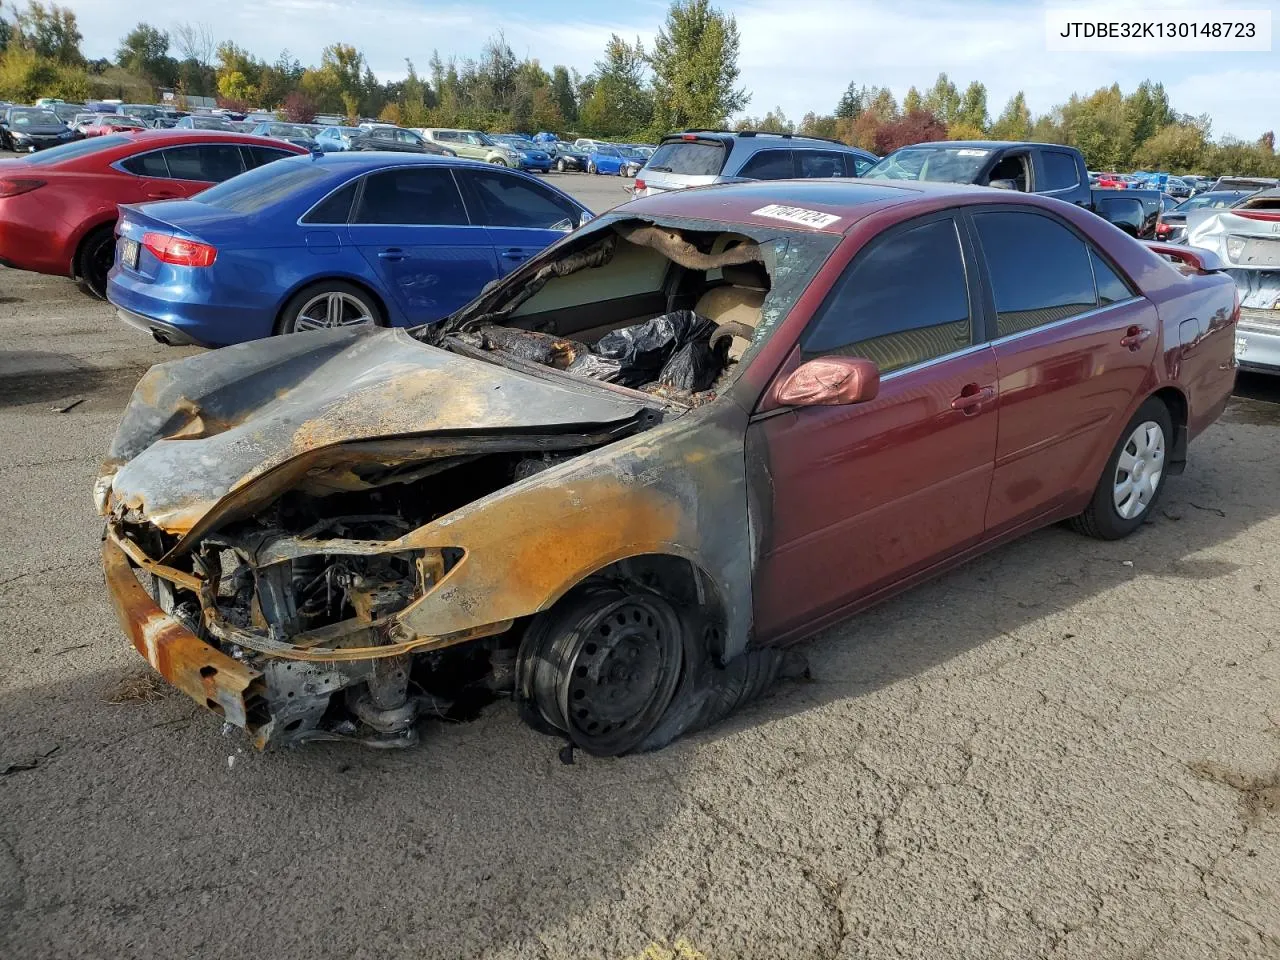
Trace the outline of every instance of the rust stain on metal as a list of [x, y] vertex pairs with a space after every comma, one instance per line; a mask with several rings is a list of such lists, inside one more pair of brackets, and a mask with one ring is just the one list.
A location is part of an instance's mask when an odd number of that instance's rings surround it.
[[118, 620], [135, 647], [163, 677], [198, 703], [219, 713], [229, 722], [242, 727], [250, 726], [248, 705], [260, 692], [260, 674], [203, 642], [175, 619], [164, 613], [147, 594], [135, 577], [127, 556], [116, 542], [106, 538], [102, 550], [103, 566], [109, 592]]

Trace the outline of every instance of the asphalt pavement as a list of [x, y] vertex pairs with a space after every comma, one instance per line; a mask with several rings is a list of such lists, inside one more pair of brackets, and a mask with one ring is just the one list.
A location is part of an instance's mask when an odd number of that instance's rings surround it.
[[[64, 281], [0, 269], [0, 958], [567, 958], [1118, 958], [1280, 957], [1280, 550], [1280, 394], [1267, 378], [1247, 378], [1223, 419], [1193, 445], [1186, 474], [1171, 479], [1154, 520], [1125, 542], [1097, 543], [1056, 527], [1033, 535], [828, 631], [806, 646], [813, 679], [790, 683], [720, 726], [645, 757], [561, 762], [558, 743], [523, 726], [510, 704], [498, 702], [469, 723], [429, 726], [419, 748], [390, 754], [331, 743], [261, 755], [181, 695], [154, 684], [115, 623], [103, 589], [90, 487], [133, 383], [149, 364], [193, 352], [158, 346]], [[597, 211], [626, 198], [621, 178], [553, 177]]]

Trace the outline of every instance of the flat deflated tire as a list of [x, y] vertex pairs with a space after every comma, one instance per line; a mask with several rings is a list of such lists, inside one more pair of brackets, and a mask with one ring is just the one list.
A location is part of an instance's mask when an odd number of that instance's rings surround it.
[[1163, 490], [1167, 475], [1167, 459], [1173, 436], [1172, 419], [1167, 406], [1158, 398], [1150, 398], [1142, 404], [1123, 430], [1103, 471], [1088, 507], [1070, 523], [1077, 532], [1099, 539], [1114, 540], [1128, 536], [1144, 523], [1151, 514]]

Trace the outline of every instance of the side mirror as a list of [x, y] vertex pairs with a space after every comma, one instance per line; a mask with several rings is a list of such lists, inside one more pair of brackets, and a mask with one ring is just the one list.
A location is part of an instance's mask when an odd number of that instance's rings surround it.
[[857, 357], [828, 356], [816, 358], [804, 363], [784, 379], [777, 389], [775, 396], [778, 404], [790, 406], [847, 405], [869, 401], [877, 397], [880, 378], [878, 366], [871, 360]]
[[1017, 191], [1018, 187], [1016, 181], [1011, 179], [998, 178], [989, 181], [988, 185], [993, 188], [1000, 189]]

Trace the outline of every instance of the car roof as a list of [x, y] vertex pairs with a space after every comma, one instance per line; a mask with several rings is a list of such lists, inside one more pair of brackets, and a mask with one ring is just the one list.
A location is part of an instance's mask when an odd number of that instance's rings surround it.
[[836, 215], [838, 220], [822, 227], [801, 227], [841, 235], [864, 217], [888, 206], [917, 201], [935, 207], [949, 199], [961, 201], [983, 196], [994, 202], [1042, 201], [1035, 195], [958, 184], [911, 181], [871, 181], [851, 178], [754, 181], [698, 187], [666, 192], [635, 200], [616, 208], [616, 212], [710, 220], [786, 228], [786, 220], [760, 215], [759, 210], [771, 205], [794, 207]]
[[951, 141], [931, 141], [908, 145], [898, 149], [929, 148], [956, 148], [989, 150], [1010, 147], [1037, 147], [1063, 149], [1073, 149], [1060, 144], [1056, 144], [1028, 141], [999, 141], [977, 140], [955, 140]]

